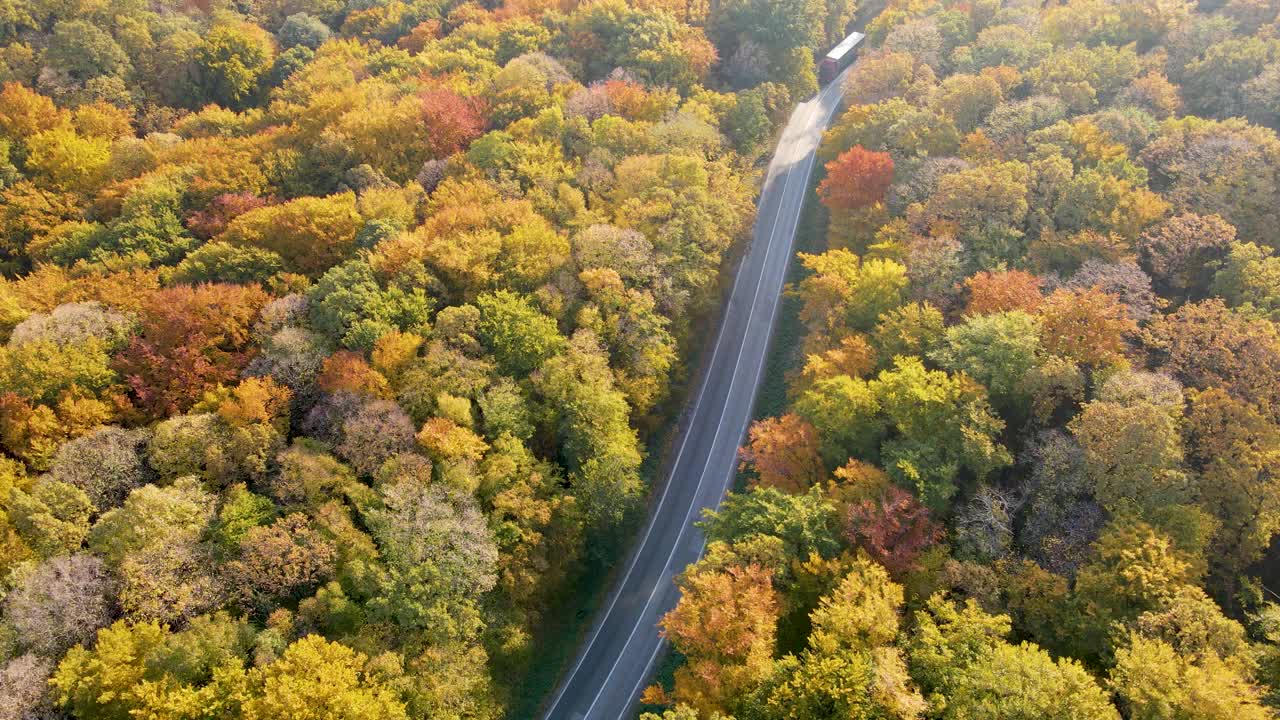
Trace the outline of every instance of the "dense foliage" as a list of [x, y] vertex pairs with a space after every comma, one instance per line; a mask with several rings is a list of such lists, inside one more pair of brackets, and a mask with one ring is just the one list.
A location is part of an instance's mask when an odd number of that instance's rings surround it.
[[708, 554], [678, 578], [684, 595], [662, 629], [683, 658], [671, 682], [647, 693], [673, 719], [806, 720], [846, 718], [1238, 720], [1276, 717], [1280, 702], [1280, 598], [1263, 584], [1277, 579], [1280, 520], [1280, 258], [1280, 72], [1280, 7], [1275, 2], [1100, 0], [1054, 2], [895, 1], [868, 26], [868, 45], [848, 78], [847, 105], [821, 146], [827, 174], [816, 190], [826, 220], [825, 252], [805, 256], [795, 291], [803, 333], [784, 414], [756, 422], [742, 451], [744, 487], [705, 519]]
[[414, 0], [83, 1], [0, 1], [0, 547], [0, 716], [7, 718], [496, 718], [538, 700], [523, 682], [539, 664], [549, 609], [570, 617], [587, 567], [599, 572], [644, 500], [646, 443], [663, 425], [687, 371], [683, 359], [720, 295], [722, 261], [750, 227], [759, 165], [777, 121], [816, 86], [812, 52], [841, 36], [854, 12], [852, 1], [691, 3]]

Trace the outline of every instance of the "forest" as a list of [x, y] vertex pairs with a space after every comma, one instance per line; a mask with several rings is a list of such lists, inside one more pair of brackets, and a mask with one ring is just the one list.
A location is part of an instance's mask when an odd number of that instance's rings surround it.
[[708, 553], [679, 577], [682, 597], [661, 628], [683, 659], [645, 698], [667, 709], [655, 719], [1240, 720], [1275, 718], [1280, 707], [1280, 594], [1280, 382], [1280, 4], [1263, 0], [1069, 0], [1062, 2], [895, 0], [867, 26], [867, 41], [847, 80], [846, 104], [819, 149], [826, 170], [816, 188], [819, 251], [802, 254], [791, 291], [804, 340], [786, 380], [785, 408], [752, 424], [741, 454], [741, 482], [719, 510], [704, 517]]
[[855, 11], [851, 0], [622, 1], [288, 0], [0, 0], [0, 652], [0, 718], [366, 720], [529, 718], [542, 696], [531, 674], [555, 675], [560, 659], [545, 652], [548, 633], [613, 559], [644, 509], [652, 458], [683, 399], [694, 354], [752, 222], [759, 179], [777, 123], [816, 88], [814, 52], [841, 38]]

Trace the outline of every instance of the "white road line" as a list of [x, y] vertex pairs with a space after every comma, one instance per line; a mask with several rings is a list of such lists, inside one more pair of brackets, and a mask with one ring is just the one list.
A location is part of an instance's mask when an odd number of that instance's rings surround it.
[[[653, 530], [657, 523], [660, 512], [675, 481], [674, 474], [678, 469], [692, 432], [686, 432], [682, 437], [675, 461], [672, 466], [672, 475], [664, 485], [663, 491], [647, 526], [646, 531], [632, 558], [616, 592], [571, 671], [565, 678], [545, 716], [550, 718], [553, 714], [567, 689], [589, 653], [612, 612], [639, 560]], [[718, 331], [707, 373], [701, 387], [690, 416], [690, 421], [697, 417], [699, 408], [711, 379], [711, 372], [722, 343], [723, 334], [742, 275], [738, 273], [735, 277], [734, 285], [731, 289], [723, 320]], [[748, 260], [744, 256], [743, 265]]]
[[[702, 470], [699, 475], [694, 497], [695, 501], [690, 504], [660, 575], [665, 577], [672, 560], [679, 549], [693, 513], [698, 506], [696, 498], [703, 485], [707, 470], [714, 455], [730, 402], [731, 395], [726, 397]], [[654, 587], [628, 637], [623, 646], [624, 652], [619, 654], [584, 715], [584, 720], [590, 720], [591, 714], [608, 685], [621, 660], [648, 612], [649, 607], [658, 592], [666, 589], [666, 582], [657, 582]], [[773, 248], [779, 216], [776, 212], [765, 249], [765, 253], [747, 316], [744, 332], [748, 329], [758, 301], [763, 280], [768, 268], [768, 261]], [[739, 346], [728, 388], [733, 389], [746, 345], [745, 340]], [[788, 168], [779, 202], [779, 211], [783, 207], [794, 174]], [[811, 107], [805, 110], [806, 119], [800, 127], [808, 126], [813, 112]]]

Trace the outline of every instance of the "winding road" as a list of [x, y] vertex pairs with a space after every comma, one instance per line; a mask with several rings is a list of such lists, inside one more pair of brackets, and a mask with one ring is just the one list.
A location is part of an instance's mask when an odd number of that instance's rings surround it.
[[586, 640], [546, 709], [545, 720], [616, 720], [633, 716], [640, 695], [665, 644], [657, 629], [658, 620], [676, 604], [679, 594], [672, 577], [701, 556], [706, 544], [700, 530], [694, 526], [705, 508], [717, 508], [735, 476], [738, 447], [750, 422], [798, 226], [819, 141], [839, 104], [845, 72], [794, 110], [775, 150], [759, 200], [753, 240], [737, 273], [710, 360], [678, 444], [671, 474], [654, 506], [640, 540]]

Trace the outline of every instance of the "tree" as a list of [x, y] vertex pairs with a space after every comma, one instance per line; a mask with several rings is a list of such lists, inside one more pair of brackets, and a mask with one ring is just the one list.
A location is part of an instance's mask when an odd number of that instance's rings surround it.
[[1114, 508], [1129, 500], [1148, 509], [1187, 501], [1194, 495], [1191, 481], [1183, 467], [1183, 452], [1180, 429], [1181, 411], [1180, 403], [1171, 409], [1145, 399], [1122, 403], [1096, 400], [1087, 404], [1071, 425], [1071, 430], [1084, 452], [1085, 471], [1092, 484], [1095, 495], [1103, 505]]
[[1095, 47], [1077, 46], [1056, 51], [1029, 72], [1033, 90], [1038, 94], [1056, 96], [1077, 112], [1090, 111], [1100, 102], [1107, 102], [1137, 76], [1140, 69], [1139, 59], [1133, 48], [1104, 45]]
[[681, 600], [660, 622], [663, 634], [687, 659], [686, 664], [676, 671], [674, 698], [707, 714], [728, 707], [743, 692], [765, 677], [771, 669], [779, 600], [772, 586], [770, 572], [758, 566], [732, 567], [722, 570], [700, 569], [695, 565], [681, 575], [679, 582], [682, 592]]
[[1280, 303], [1279, 290], [1280, 258], [1273, 257], [1271, 250], [1252, 243], [1234, 243], [1228, 255], [1214, 275], [1211, 290], [1214, 294], [1223, 298], [1230, 306], [1256, 310], [1273, 320], [1280, 318], [1276, 311]]
[[893, 180], [894, 162], [888, 153], [869, 151], [859, 144], [842, 153], [834, 160], [826, 164], [826, 176], [818, 188], [819, 196], [827, 208], [833, 211], [846, 212], [854, 211], [882, 202]]
[[1138, 242], [1144, 264], [1156, 279], [1169, 291], [1198, 297], [1207, 289], [1213, 264], [1227, 254], [1236, 237], [1236, 229], [1217, 215], [1202, 216], [1191, 213], [1184, 213], [1166, 220], [1143, 235]]
[[1120, 517], [1112, 520], [1094, 545], [1095, 559], [1078, 570], [1074, 592], [1082, 606], [1078, 614], [1084, 627], [1076, 632], [1074, 645], [1085, 653], [1102, 654], [1109, 646], [1112, 623], [1133, 621], [1143, 613], [1165, 607], [1181, 587], [1195, 579], [1192, 558], [1175, 546], [1170, 538], [1144, 522], [1127, 517]]
[[425, 487], [412, 480], [404, 480], [382, 490], [382, 497], [385, 508], [368, 512], [368, 521], [388, 566], [377, 578], [380, 596], [369, 604], [375, 615], [393, 621], [406, 633], [427, 631], [435, 638], [462, 639], [472, 635], [480, 623], [474, 603], [496, 584], [497, 550], [491, 533], [472, 498], [457, 491], [440, 487]]
[[49, 685], [49, 677], [53, 669], [51, 662], [29, 653], [9, 660], [0, 670], [0, 713], [16, 718], [39, 717], [53, 712], [52, 701]]
[[36, 179], [54, 188], [74, 193], [88, 194], [99, 186], [105, 179], [110, 153], [110, 141], [104, 138], [79, 136], [72, 128], [63, 126], [41, 132], [27, 139], [26, 168]]
[[478, 297], [476, 303], [481, 312], [480, 337], [493, 351], [500, 368], [513, 377], [523, 377], [539, 367], [549, 358], [564, 350], [566, 344], [553, 319], [539, 312], [528, 300], [508, 291], [500, 291]]
[[435, 304], [422, 288], [411, 288], [385, 282], [365, 260], [352, 260], [330, 268], [309, 290], [306, 296], [311, 326], [335, 342], [352, 349], [370, 350], [378, 339], [393, 331], [424, 332], [429, 328], [430, 316]]
[[165, 488], [148, 485], [133, 490], [121, 506], [103, 514], [91, 530], [88, 542], [90, 550], [101, 556], [111, 565], [117, 565], [131, 554], [150, 552], [167, 545], [196, 544], [212, 517], [216, 509], [211, 495], [201, 490], [194, 478], [184, 478]]
[[1123, 360], [1127, 348], [1126, 337], [1137, 332], [1137, 326], [1117, 297], [1095, 287], [1084, 290], [1057, 290], [1048, 297], [1040, 308], [1041, 334], [1046, 350], [1081, 364], [1095, 367], [1116, 364]]
[[988, 115], [1001, 104], [1005, 93], [993, 74], [972, 75], [968, 74], [956, 74], [944, 79], [939, 85], [932, 100], [938, 109], [953, 119], [958, 130], [963, 133], [971, 132], [981, 125]]
[[21, 645], [43, 656], [55, 659], [74, 645], [89, 642], [98, 629], [107, 625], [114, 614], [117, 583], [102, 561], [87, 555], [70, 555], [50, 559], [32, 570], [5, 599], [5, 617], [17, 629]]
[[336, 552], [333, 544], [312, 527], [306, 516], [295, 512], [279, 519], [271, 525], [254, 527], [248, 530], [240, 541], [239, 557], [227, 565], [225, 570], [244, 607], [263, 614], [280, 604], [300, 599], [333, 575]]
[[926, 94], [936, 82], [934, 70], [922, 59], [910, 53], [884, 49], [879, 52], [866, 55], [856, 66], [846, 81], [847, 92], [855, 103], [876, 104], [890, 99], [901, 98], [911, 101], [917, 100]]
[[194, 58], [197, 71], [199, 94], [193, 98], [192, 106], [207, 100], [232, 108], [244, 107], [254, 99], [261, 78], [270, 68], [274, 53], [270, 37], [262, 28], [247, 24], [216, 24], [204, 37], [202, 44], [196, 48]]
[[339, 643], [330, 642], [317, 635], [308, 635], [290, 645], [278, 660], [255, 672], [251, 680], [261, 693], [246, 704], [246, 717], [258, 720], [275, 717], [290, 717], [299, 720], [320, 720], [326, 718], [337, 720], [404, 720], [407, 716], [403, 702], [388, 684], [368, 667], [369, 658]]
[[1271, 380], [1280, 364], [1280, 336], [1271, 322], [1228, 309], [1221, 300], [1212, 299], [1201, 302], [1185, 304], [1174, 312], [1152, 322], [1146, 340], [1159, 363], [1187, 386], [1201, 389], [1216, 387], [1239, 399], [1256, 404], [1269, 416], [1274, 417], [1280, 408], [1275, 385]]
[[430, 156], [434, 158], [445, 158], [464, 149], [480, 136], [485, 127], [485, 108], [477, 99], [464, 97], [444, 87], [434, 87], [420, 92], [422, 120], [428, 132]]
[[865, 500], [849, 508], [846, 520], [846, 535], [850, 543], [859, 547], [893, 574], [900, 575], [914, 569], [919, 555], [942, 538], [943, 530], [930, 520], [928, 511], [911, 494], [890, 485], [878, 500]]
[[626, 288], [620, 276], [611, 269], [582, 270], [579, 276], [591, 301], [579, 310], [576, 319], [579, 328], [594, 331], [608, 348], [617, 381], [637, 415], [647, 414], [666, 394], [668, 376], [676, 360], [676, 340], [668, 330], [669, 320], [657, 311], [654, 297], [648, 291]]
[[47, 476], [39, 479], [25, 490], [13, 487], [6, 502], [9, 522], [25, 544], [40, 557], [52, 557], [78, 551], [86, 538], [93, 506], [88, 496], [75, 486], [49, 479]]
[[77, 487], [86, 492], [98, 511], [103, 512], [120, 505], [131, 490], [147, 483], [152, 476], [144, 458], [145, 448], [151, 434], [145, 430], [126, 430], [116, 427], [103, 427], [90, 434], [71, 440], [60, 447], [50, 469], [50, 477]]
[[204, 282], [221, 282], [241, 284], [266, 282], [282, 270], [283, 264], [279, 256], [272, 251], [259, 248], [235, 246], [225, 242], [218, 241], [205, 244], [188, 254], [175, 269], [174, 282], [192, 284]]
[[1043, 301], [1042, 288], [1043, 280], [1037, 276], [1022, 270], [1006, 270], [999, 272], [981, 271], [965, 279], [964, 285], [969, 294], [964, 313], [970, 316], [1018, 310], [1033, 314]]
[[789, 495], [773, 488], [761, 488], [744, 494], [730, 493], [717, 511], [706, 513], [702, 526], [708, 542], [745, 543], [757, 537], [771, 537], [781, 540], [784, 558], [790, 560], [806, 560], [812, 553], [826, 558], [834, 556], [839, 548], [836, 532], [836, 509], [815, 490], [803, 495]]
[[817, 429], [822, 457], [829, 463], [834, 465], [849, 457], [872, 458], [887, 429], [885, 421], [880, 415], [880, 405], [869, 382], [843, 374], [829, 378], [818, 380], [796, 400], [795, 409], [797, 415]]
[[1030, 168], [1021, 162], [1009, 161], [963, 170], [945, 175], [939, 180], [937, 189], [920, 209], [916, 224], [933, 235], [953, 236], [967, 244], [981, 266], [990, 266], [1001, 261], [1016, 262], [1022, 254], [1022, 227], [1030, 206], [1028, 200]]
[[67, 111], [59, 109], [50, 98], [40, 94], [20, 82], [6, 81], [0, 91], [0, 133], [12, 141], [23, 142], [29, 137], [43, 131], [52, 129], [67, 122], [68, 118]]
[[1077, 661], [1066, 659], [1055, 660], [1043, 650], [1031, 644], [1012, 645], [1004, 640], [1010, 628], [1008, 615], [990, 615], [980, 610], [972, 599], [962, 607], [936, 594], [916, 616], [917, 627], [908, 647], [908, 665], [933, 705], [943, 707], [942, 718], [989, 717], [1012, 718], [1090, 718], [1112, 720], [1120, 717], [1101, 688]]
[[789, 413], [777, 418], [769, 418], [753, 423], [749, 431], [749, 443], [739, 450], [743, 468], [752, 468], [758, 477], [752, 486], [773, 487], [791, 492], [802, 492], [821, 479], [823, 468], [818, 452], [817, 430], [796, 414]]
[[329, 500], [343, 497], [356, 482], [355, 477], [351, 470], [326, 452], [321, 444], [305, 439], [296, 439], [290, 447], [280, 452], [276, 459], [279, 468], [262, 489], [285, 508], [306, 507], [319, 507]]
[[46, 340], [22, 343], [0, 348], [0, 390], [13, 393], [39, 404], [55, 405], [66, 396], [91, 396], [103, 392], [117, 379], [111, 368], [106, 346], [100, 340], [90, 339], [80, 344], [59, 344]]
[[230, 384], [249, 362], [250, 325], [267, 299], [266, 294], [255, 286], [202, 285], [197, 287], [179, 286], [161, 291], [139, 314], [139, 332], [115, 358], [114, 365], [124, 378], [141, 408], [151, 417], [156, 418], [187, 410], [208, 390], [219, 384]]
[[872, 336], [872, 341], [882, 367], [890, 365], [896, 356], [911, 356], [926, 357], [944, 338], [944, 322], [942, 314], [935, 306], [925, 302], [904, 305], [881, 315]]
[[1124, 305], [1129, 319], [1139, 323], [1146, 322], [1164, 302], [1153, 290], [1151, 278], [1132, 260], [1111, 263], [1095, 259], [1084, 262], [1070, 278], [1068, 284], [1071, 288], [1079, 290], [1094, 288], [1109, 295], [1114, 295]]
[[894, 261], [874, 259], [863, 261], [846, 249], [840, 248], [818, 255], [800, 254], [801, 262], [812, 274], [799, 283], [799, 293], [804, 303], [800, 316], [811, 332], [833, 340], [852, 330], [871, 330], [880, 315], [903, 304], [907, 280], [905, 267]]
[[70, 708], [74, 714], [84, 717], [99, 717], [109, 720], [126, 720], [133, 715], [132, 710], [144, 704], [137, 693], [146, 676], [142, 659], [156, 650], [168, 634], [166, 629], [154, 622], [131, 625], [122, 620], [98, 631], [92, 650], [82, 646], [74, 647], [61, 661], [50, 683], [57, 691], [60, 704]]
[[628, 424], [628, 407], [624, 396], [615, 387], [605, 358], [593, 334], [586, 330], [575, 333], [564, 353], [549, 358], [532, 378], [535, 389], [554, 411], [552, 422], [562, 442], [561, 450], [575, 495], [582, 504], [588, 525], [599, 531], [614, 527], [632, 509], [640, 493], [641, 483], [637, 473], [641, 460], [636, 433]]
[[1215, 543], [1221, 550], [1219, 557], [1228, 567], [1242, 567], [1256, 560], [1280, 527], [1280, 483], [1276, 482], [1275, 465], [1280, 444], [1280, 428], [1249, 402], [1234, 398], [1218, 387], [1192, 394], [1186, 425], [1188, 458], [1199, 473], [1198, 502], [1221, 523]]
[[268, 205], [268, 200], [248, 192], [235, 192], [215, 196], [201, 209], [192, 211], [185, 216], [184, 221], [189, 231], [199, 239], [208, 240], [220, 234], [234, 218], [247, 212]]
[[756, 0], [740, 0], [733, 3], [714, 7], [715, 11], [708, 21], [715, 31], [730, 36], [742, 33], [755, 40], [774, 53], [795, 47], [814, 48], [823, 45], [823, 4], [794, 0], [784, 3], [769, 3]]
[[1117, 649], [1115, 666], [1110, 672], [1109, 683], [1129, 717], [1142, 720], [1175, 716], [1215, 719], [1237, 718], [1244, 720], [1262, 719], [1270, 716], [1270, 711], [1263, 706], [1259, 689], [1212, 652], [1198, 661], [1177, 651], [1165, 642], [1131, 634], [1123, 645]]
[[1266, 237], [1279, 218], [1276, 213], [1276, 193], [1280, 191], [1280, 142], [1272, 130], [1248, 125], [1241, 118], [1217, 122], [1192, 117], [1169, 122], [1161, 134], [1142, 151], [1140, 158], [1151, 172], [1152, 188], [1163, 193], [1179, 211], [1205, 216], [1215, 214], [1237, 229], [1243, 238]]
[[48, 341], [60, 345], [69, 345], [97, 340], [109, 349], [116, 349], [125, 342], [133, 331], [135, 322], [131, 316], [112, 310], [95, 301], [61, 303], [48, 312], [36, 312], [29, 315], [12, 329], [9, 338], [11, 344], [18, 345], [28, 342]]
[[881, 446], [881, 457], [886, 469], [899, 485], [913, 490], [925, 505], [936, 511], [943, 509], [955, 491], [955, 480], [962, 466], [979, 478], [1011, 462], [1008, 452], [996, 439], [1004, 423], [990, 412], [983, 389], [961, 375], [951, 376], [941, 371], [927, 370], [919, 359], [898, 357], [892, 370], [882, 371], [873, 383], [874, 394], [893, 432]]
[[356, 236], [362, 225], [354, 193], [349, 192], [323, 197], [302, 197], [285, 203], [248, 210], [231, 220], [217, 238], [233, 245], [249, 245], [274, 252], [280, 256], [286, 269], [317, 277], [332, 266], [346, 259], [355, 248]]
[[896, 639], [903, 596], [901, 587], [890, 581], [884, 569], [863, 557], [853, 561], [849, 572], [828, 595], [824, 596], [809, 617], [813, 627], [806, 650], [798, 656], [788, 655], [776, 663], [773, 675], [761, 690], [765, 707], [749, 707], [755, 697], [740, 704], [751, 717], [784, 718], [855, 717], [863, 714], [910, 719], [921, 716], [927, 705], [912, 685], [901, 654], [891, 644]]
[[1136, 631], [1146, 638], [1157, 639], [1170, 645], [1182, 656], [1195, 660], [1205, 659], [1212, 655], [1241, 670], [1250, 671], [1254, 666], [1254, 659], [1243, 625], [1226, 616], [1216, 602], [1200, 588], [1188, 585], [1179, 589], [1163, 608], [1141, 614], [1134, 624]]
[[1037, 319], [1017, 310], [971, 317], [961, 324], [948, 328], [945, 343], [931, 354], [932, 359], [948, 370], [965, 373], [984, 385], [990, 393], [994, 403], [1008, 417], [1016, 417], [1024, 403], [1024, 382], [1029, 372], [1041, 362], [1040, 324]]
[[225, 603], [225, 595], [220, 578], [215, 576], [207, 549], [188, 540], [161, 544], [127, 555], [120, 561], [118, 571], [121, 578], [120, 604], [124, 614], [135, 620], [161, 622], [178, 628], [195, 616], [211, 611]]
[[322, 45], [330, 38], [331, 32], [328, 26], [320, 19], [306, 12], [297, 12], [286, 17], [276, 34], [282, 45], [286, 49], [301, 46], [314, 50], [318, 49]]
[[1110, 702], [1107, 694], [1080, 663], [1068, 658], [1054, 660], [1047, 652], [1030, 643], [1015, 645], [1001, 643], [990, 654], [964, 672], [956, 688], [946, 697], [947, 709], [943, 714], [944, 719], [981, 716], [1028, 720], [1035, 718], [1114, 720], [1120, 716]]
[[342, 422], [340, 440], [336, 448], [338, 455], [349, 463], [360, 475], [372, 476], [384, 462], [398, 454], [410, 451], [413, 447], [414, 431], [412, 420], [396, 403], [383, 400], [375, 400], [363, 404]]
[[1259, 37], [1228, 38], [1207, 48], [1203, 56], [1187, 64], [1183, 71], [1185, 76], [1182, 86], [1182, 94], [1195, 114], [1207, 117], [1239, 117], [1245, 114], [1245, 88], [1247, 83], [1260, 75], [1267, 66], [1275, 62], [1280, 55], [1280, 47]]

